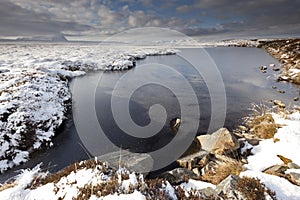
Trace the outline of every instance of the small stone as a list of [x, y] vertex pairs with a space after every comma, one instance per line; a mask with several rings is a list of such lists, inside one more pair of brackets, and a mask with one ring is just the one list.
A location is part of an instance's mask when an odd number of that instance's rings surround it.
[[177, 133], [179, 128], [181, 124], [181, 119], [179, 118], [175, 118], [171, 120], [170, 123], [170, 127], [171, 127], [174, 134], [176, 134]]
[[284, 163], [285, 164], [292, 163], [292, 160], [281, 155], [277, 155], [277, 157], [279, 157]]
[[283, 94], [284, 93], [286, 92], [283, 90], [277, 90], [278, 92]]
[[220, 183], [217, 185], [216, 190], [215, 190], [218, 195], [219, 196], [226, 197], [223, 199], [229, 199], [233, 200], [246, 199], [246, 198], [243, 193], [242, 193], [236, 189], [237, 184], [238, 182], [241, 178], [235, 175], [230, 175]]
[[300, 174], [298, 173], [297, 173], [292, 172], [288, 173], [288, 179], [293, 183], [298, 186], [300, 186]]
[[300, 169], [300, 166], [295, 163], [291, 162], [286, 165], [291, 169]]
[[280, 71], [280, 68], [274, 68], [271, 70], [276, 71]]
[[296, 97], [292, 99], [295, 101], [299, 101], [299, 97]]
[[267, 66], [262, 65], [264, 66], [260, 66], [260, 70], [263, 71], [267, 70]]
[[282, 75], [278, 77], [277, 80], [280, 81], [288, 81], [291, 79], [289, 77]]
[[247, 140], [246, 138], [247, 142], [253, 146], [254, 146], [258, 145], [261, 140], [257, 138], [247, 138]]
[[277, 89], [277, 87], [276, 86], [272, 86], [272, 89]]
[[238, 125], [238, 129], [239, 129], [243, 132], [249, 131], [248, 130], [248, 128], [244, 126], [240, 125], [239, 127]]
[[215, 190], [213, 188], [209, 187], [207, 188], [205, 188], [198, 191], [201, 193], [201, 199], [219, 199], [218, 195], [216, 193], [215, 195]]
[[274, 100], [273, 102], [275, 106], [276, 105], [281, 108], [285, 108], [286, 107], [284, 103], [282, 101], [278, 100]]
[[263, 172], [271, 175], [275, 175], [280, 177], [284, 177], [285, 176], [285, 172], [288, 168], [287, 166], [283, 165], [275, 165], [273, 166], [272, 166], [263, 171]]
[[273, 64], [268, 65], [271, 67], [275, 67], [275, 64], [271, 63]]
[[168, 181], [173, 185], [177, 185], [186, 181], [189, 179], [196, 179], [197, 177], [197, 175], [190, 170], [185, 168], [176, 168], [168, 172], [166, 172], [162, 174], [158, 175], [158, 178], [166, 179]]
[[102, 155], [97, 157], [98, 160], [107, 162], [111, 168], [115, 169], [119, 169], [120, 165], [120, 164], [124, 164], [126, 168], [133, 171], [142, 173], [151, 171], [154, 161], [150, 155], [145, 153], [133, 153], [125, 150], [121, 150], [121, 151], [112, 152], [107, 154]]

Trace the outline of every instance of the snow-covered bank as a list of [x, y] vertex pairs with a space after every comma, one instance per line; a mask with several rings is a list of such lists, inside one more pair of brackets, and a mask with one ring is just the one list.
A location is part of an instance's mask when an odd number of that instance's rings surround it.
[[101, 69], [102, 70], [116, 70], [127, 69], [134, 66], [134, 60], [144, 58], [148, 55], [162, 55], [175, 54], [176, 50], [159, 47], [147, 47], [107, 46], [109, 45], [104, 46], [89, 44], [85, 45], [81, 44], [16, 44], [12, 45], [0, 44], [0, 50], [3, 54], [0, 54], [0, 67], [40, 68], [45, 68], [49, 70], [55, 70], [84, 71]]
[[296, 111], [291, 114], [280, 114], [272, 113], [275, 123], [281, 126], [275, 134], [273, 138], [267, 139], [260, 141], [258, 145], [254, 146], [249, 145], [247, 148], [251, 150], [252, 155], [247, 158], [248, 164], [245, 165], [246, 171], [242, 172], [240, 176], [254, 177], [260, 179], [267, 187], [276, 192], [277, 199], [287, 200], [300, 199], [300, 185], [295, 185], [295, 181], [289, 174], [294, 172], [294, 175], [299, 182], [300, 175], [299, 171], [300, 165], [300, 158], [298, 154], [300, 150], [300, 111]]
[[58, 199], [90, 199], [92, 200], [99, 199], [178, 199], [192, 197], [197, 198], [204, 197], [198, 191], [202, 189], [215, 187], [214, 185], [200, 181], [190, 179], [188, 183], [184, 183], [178, 186], [173, 186], [167, 181], [160, 179], [146, 180], [143, 176], [122, 168], [116, 171], [109, 168], [107, 165], [96, 160], [92, 160], [88, 161], [83, 161], [70, 166], [64, 170], [53, 175], [40, 171], [40, 165], [31, 170], [25, 170], [18, 176], [14, 182], [5, 185], [0, 188], [0, 199], [5, 200], [30, 199], [47, 199], [51, 200]]
[[42, 144], [51, 144], [51, 137], [55, 135], [55, 130], [61, 125], [65, 117], [66, 107], [71, 96], [68, 88], [67, 81], [63, 81], [58, 76], [49, 74], [33, 69], [10, 68], [0, 74], [0, 91], [1, 89], [0, 102], [0, 173], [27, 160], [30, 152], [41, 147]]
[[98, 45], [85, 45], [87, 46], [64, 44], [57, 45], [45, 44], [30, 44], [6, 45], [2, 44], [0, 47], [1, 54], [0, 55], [0, 173], [10, 168], [28, 160], [31, 152], [41, 147], [42, 144], [51, 145], [51, 137], [55, 136], [55, 131], [59, 128], [65, 118], [67, 107], [70, 103], [71, 99], [71, 95], [68, 86], [68, 78], [83, 75], [88, 71], [95, 70], [122, 70], [134, 67], [136, 60], [144, 58], [149, 55], [158, 55], [175, 54], [176, 50], [160, 48], [131, 48], [101, 47]]

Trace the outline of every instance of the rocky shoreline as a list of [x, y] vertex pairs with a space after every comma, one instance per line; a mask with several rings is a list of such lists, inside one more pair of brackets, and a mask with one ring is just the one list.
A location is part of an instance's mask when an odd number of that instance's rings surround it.
[[283, 66], [283, 70], [281, 74], [278, 78], [278, 80], [283, 81], [287, 81], [291, 82], [295, 84], [300, 84], [300, 39], [284, 39], [286, 40], [281, 40], [267, 41], [263, 42], [258, 46], [263, 48], [275, 58], [281, 62]]
[[[121, 166], [120, 161], [118, 167], [111, 168], [109, 164], [97, 158], [86, 161], [78, 162], [54, 174], [45, 171], [39, 166], [31, 170], [26, 170], [12, 181], [0, 186], [0, 199], [12, 198], [17, 196], [21, 198], [35, 199], [46, 193], [48, 199], [99, 199], [122, 198], [145, 199], [273, 199], [299, 199], [300, 183], [300, 160], [294, 152], [298, 147], [300, 131], [300, 109], [288, 110], [277, 107], [271, 110], [255, 107], [253, 114], [245, 120], [246, 126], [239, 126], [235, 131], [231, 132], [223, 128], [210, 135], [204, 135], [196, 137], [200, 144], [200, 148], [198, 152], [181, 158], [177, 160], [179, 167], [164, 173], [153, 179], [148, 179], [143, 175], [128, 169], [128, 165]], [[273, 149], [265, 144], [273, 145]]]
[[[265, 39], [243, 40], [234, 40], [224, 41], [225, 45], [227, 42], [227, 46], [246, 47], [253, 47], [262, 48], [275, 58], [282, 64], [282, 68], [273, 68], [274, 71], [278, 71], [282, 69], [282, 73], [277, 77], [278, 81], [287, 81], [296, 84], [300, 84], [300, 38], [291, 38], [289, 39]], [[275, 66], [270, 66], [273, 67]]]

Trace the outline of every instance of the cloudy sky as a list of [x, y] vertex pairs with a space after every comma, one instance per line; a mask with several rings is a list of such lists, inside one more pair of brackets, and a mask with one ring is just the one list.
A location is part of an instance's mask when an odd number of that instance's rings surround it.
[[69, 38], [96, 38], [100, 36], [110, 35], [134, 28], [151, 27], [161, 27], [173, 29], [184, 33], [191, 36], [205, 37], [208, 36], [226, 36], [230, 37], [239, 36], [264, 36], [273, 37], [283, 35], [300, 36], [300, 0], [252, 0], [248, 1], [234, 0], [173, 0], [168, 1], [156, 0], [121, 0], [117, 1], [99, 0], [76, 0], [72, 1], [54, 0], [1, 0], [0, 5], [0, 37], [4, 38], [13, 37], [22, 37], [50, 35], [63, 35]]

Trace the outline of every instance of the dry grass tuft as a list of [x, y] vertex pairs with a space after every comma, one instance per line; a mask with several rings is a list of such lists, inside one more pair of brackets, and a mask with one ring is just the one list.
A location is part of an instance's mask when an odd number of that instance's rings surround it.
[[274, 200], [276, 200], [275, 192], [274, 192], [269, 189], [263, 184], [261, 183], [259, 179], [256, 178], [244, 177], [237, 181], [236, 189], [244, 194], [247, 200], [265, 200], [266, 198], [266, 194], [270, 195], [270, 197]]
[[59, 182], [62, 177], [65, 177], [72, 173], [84, 168], [93, 168], [91, 169], [99, 168], [104, 174], [109, 173], [109, 170], [108, 170], [106, 165], [103, 163], [94, 159], [90, 159], [92, 160], [80, 161], [82, 162], [76, 162], [73, 164], [65, 168], [64, 169], [53, 174], [48, 174], [48, 176], [44, 177], [37, 177], [33, 182], [30, 188], [33, 189], [34, 189], [42, 185], [44, 185], [48, 183], [55, 183]]
[[230, 175], [237, 175], [237, 177], [240, 173], [240, 172], [244, 171], [243, 164], [241, 161], [238, 161], [233, 159], [229, 159], [225, 161], [211, 161], [207, 166], [208, 170], [206, 170], [206, 174], [205, 172], [201, 177], [202, 180], [205, 181], [209, 182], [216, 185], [218, 184]]
[[246, 119], [246, 123], [250, 130], [250, 133], [254, 134], [256, 136], [261, 139], [268, 139], [273, 138], [277, 131], [277, 129], [281, 126], [277, 124], [276, 125], [275, 121], [270, 113], [273, 112], [268, 107], [262, 104], [258, 105], [253, 105], [252, 112], [253, 110], [253, 112], [252, 116], [251, 116]]
[[6, 183], [0, 186], [0, 192], [10, 188], [12, 188], [16, 186], [16, 183], [12, 182], [13, 183]]
[[88, 184], [83, 187], [84, 188], [79, 188], [79, 192], [77, 198], [75, 199], [81, 200], [88, 199], [93, 195], [98, 196], [96, 197], [105, 196], [116, 193], [119, 190], [120, 186], [118, 182], [118, 180], [114, 179], [115, 180], [110, 180], [106, 182], [97, 184], [97, 185]]

